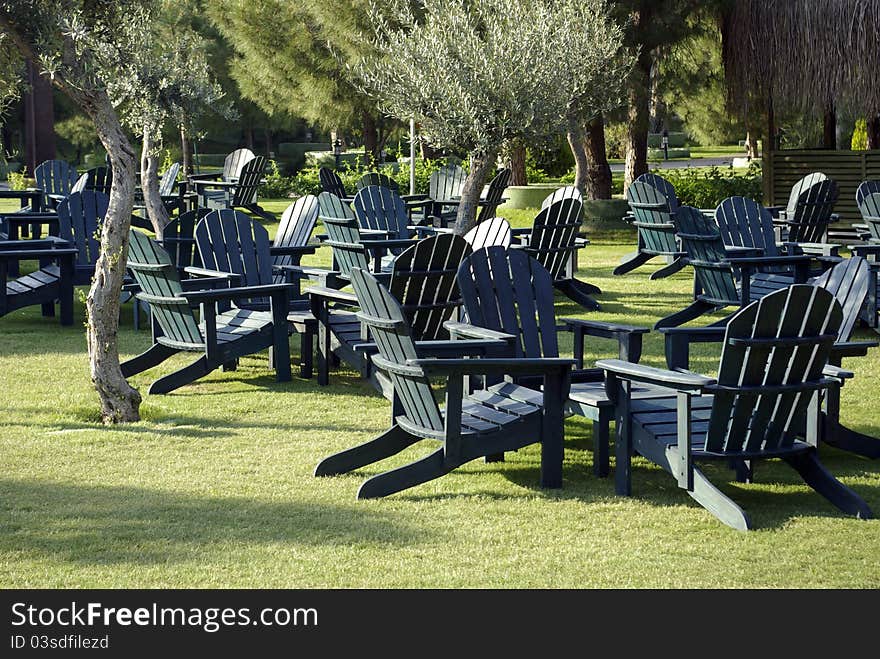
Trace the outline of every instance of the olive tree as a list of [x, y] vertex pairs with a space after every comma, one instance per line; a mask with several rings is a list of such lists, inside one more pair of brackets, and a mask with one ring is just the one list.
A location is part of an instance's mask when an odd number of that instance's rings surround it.
[[96, 2], [89, 0], [0, 0], [0, 34], [11, 42], [24, 57], [38, 64], [55, 85], [68, 95], [94, 123], [98, 136], [106, 150], [114, 173], [108, 210], [100, 229], [100, 254], [86, 302], [87, 318], [86, 326], [91, 378], [99, 395], [102, 417], [107, 423], [138, 420], [141, 395], [125, 380], [120, 368], [117, 337], [120, 305], [120, 293], [124, 274], [135, 182], [135, 154], [113, 98], [124, 91], [128, 96], [136, 94], [139, 84], [135, 63], [144, 30], [153, 18], [154, 4], [143, 0], [116, 0], [112, 2]]
[[468, 151], [471, 165], [464, 185], [455, 230], [463, 234], [474, 224], [480, 192], [503, 144], [509, 140], [537, 140], [567, 129], [572, 117], [599, 113], [615, 102], [628, 62], [621, 54], [622, 30], [608, 19], [605, 0], [524, 0], [512, 3], [502, 0], [396, 0], [372, 5], [369, 14], [376, 56], [361, 61], [353, 70], [361, 86], [376, 99], [382, 111], [403, 120], [414, 117], [432, 144]]

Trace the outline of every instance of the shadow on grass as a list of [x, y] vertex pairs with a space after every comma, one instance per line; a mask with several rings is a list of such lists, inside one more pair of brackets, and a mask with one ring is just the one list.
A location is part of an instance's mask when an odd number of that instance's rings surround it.
[[424, 538], [425, 531], [408, 525], [381, 509], [358, 505], [346, 506], [309, 502], [282, 497], [270, 502], [241, 497], [200, 496], [136, 487], [73, 485], [33, 480], [1, 479], [0, 484], [0, 552], [9, 555], [23, 553], [59, 557], [70, 563], [94, 565], [132, 564], [149, 565], [182, 562], [215, 550], [213, 546], [234, 543], [280, 544], [288, 548], [357, 545], [394, 546], [411, 544]]

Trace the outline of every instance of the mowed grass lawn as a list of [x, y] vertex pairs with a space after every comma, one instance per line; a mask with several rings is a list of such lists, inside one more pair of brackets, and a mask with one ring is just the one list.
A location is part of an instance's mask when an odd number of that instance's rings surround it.
[[[725, 527], [678, 489], [670, 476], [639, 458], [634, 461], [633, 498], [616, 497], [612, 480], [592, 476], [591, 427], [581, 419], [567, 419], [563, 489], [545, 491], [538, 486], [540, 449], [535, 445], [510, 455], [504, 463], [473, 462], [445, 477], [382, 500], [357, 502], [354, 495], [364, 478], [422, 455], [434, 447], [427, 442], [383, 463], [346, 476], [318, 479], [311, 475], [320, 458], [368, 439], [389, 425], [389, 403], [348, 371], [335, 372], [329, 388], [295, 377], [291, 383], [276, 384], [265, 353], [243, 359], [237, 372], [217, 373], [164, 397], [145, 394], [152, 379], [186, 364], [184, 356], [131, 380], [144, 394], [141, 423], [107, 428], [98, 423], [96, 396], [90, 386], [80, 304], [75, 327], [63, 328], [34, 307], [0, 318], [0, 586], [7, 587], [743, 587], [880, 587], [880, 522], [848, 518], [802, 484], [794, 472], [777, 463], [758, 465], [756, 485], [735, 484], [726, 469], [709, 468], [710, 477], [750, 513], [758, 530], [744, 534]], [[593, 244], [582, 253], [579, 275], [601, 286], [603, 311], [587, 317], [646, 326], [688, 302], [692, 283], [687, 271], [657, 282], [649, 281], [650, 265], [622, 278], [611, 277], [611, 269], [635, 242], [632, 233], [592, 235]], [[843, 391], [843, 418], [851, 427], [880, 436], [880, 350], [873, 348], [867, 358], [844, 363], [857, 374]], [[880, 513], [880, 464], [822, 446], [824, 463]], [[149, 331], [133, 331], [130, 305], [124, 307], [120, 343], [125, 358], [149, 346]], [[662, 367], [662, 343], [658, 334], [649, 335], [642, 363]], [[699, 351], [692, 367], [710, 373], [718, 354], [710, 346]], [[563, 298], [556, 298], [558, 315], [587, 316]], [[602, 342], [590, 348], [589, 358], [615, 355], [614, 345]], [[519, 225], [529, 225], [532, 212], [505, 213]], [[326, 263], [330, 257], [320, 249], [312, 263]], [[287, 202], [264, 204], [279, 213]], [[298, 338], [291, 338], [292, 353], [298, 354]], [[866, 329], [858, 337], [875, 338]]]

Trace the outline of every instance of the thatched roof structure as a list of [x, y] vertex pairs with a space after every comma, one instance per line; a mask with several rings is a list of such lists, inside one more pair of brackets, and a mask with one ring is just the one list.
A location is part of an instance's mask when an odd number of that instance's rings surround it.
[[803, 111], [821, 115], [830, 102], [870, 117], [880, 111], [880, 0], [732, 0], [722, 26], [725, 69], [733, 110], [750, 113], [765, 107], [771, 97], [775, 109]]

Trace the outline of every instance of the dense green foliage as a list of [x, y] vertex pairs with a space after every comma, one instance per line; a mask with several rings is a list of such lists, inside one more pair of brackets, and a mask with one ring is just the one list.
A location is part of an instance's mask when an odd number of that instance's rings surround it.
[[762, 199], [762, 180], [761, 169], [758, 163], [752, 163], [746, 171], [729, 168], [723, 169], [716, 167], [696, 169], [692, 168], [663, 170], [661, 174], [672, 183], [681, 204], [701, 208], [714, 208], [724, 199], [731, 196], [742, 196], [758, 200]]

